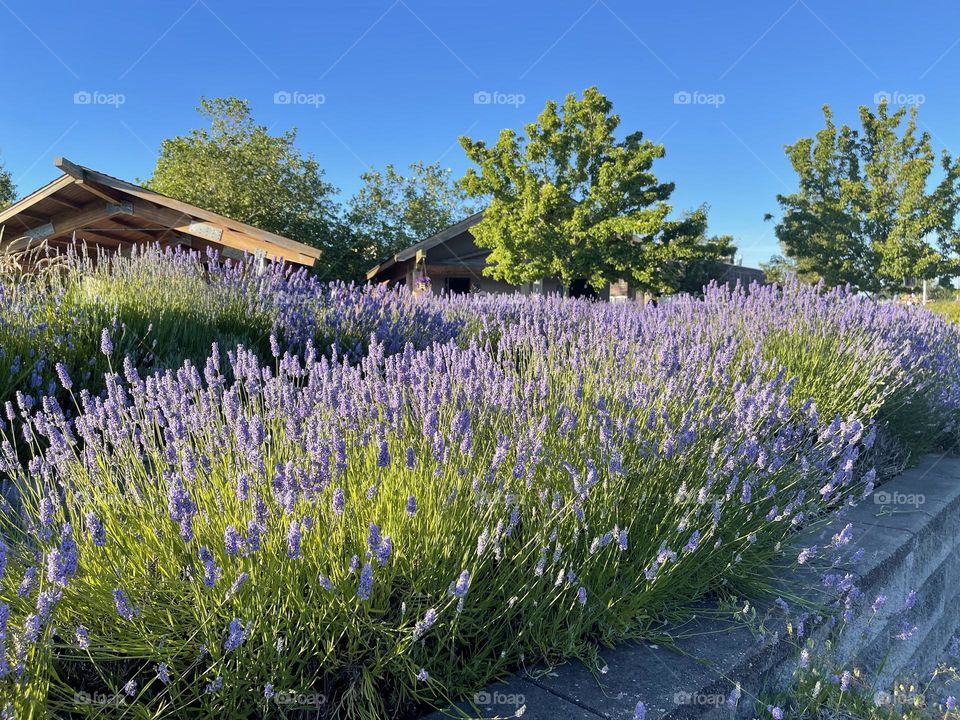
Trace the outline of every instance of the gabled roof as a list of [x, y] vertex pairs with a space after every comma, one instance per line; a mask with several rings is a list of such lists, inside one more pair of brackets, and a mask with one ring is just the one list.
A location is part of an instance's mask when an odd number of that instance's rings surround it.
[[371, 280], [378, 274], [398, 262], [403, 262], [415, 257], [419, 251], [426, 251], [458, 236], [473, 226], [479, 223], [483, 218], [483, 211], [480, 211], [442, 230], [436, 234], [417, 243], [399, 252], [366, 272], [366, 279]]
[[199, 247], [211, 245], [311, 266], [320, 255], [319, 249], [200, 208], [58, 157], [54, 164], [63, 172], [61, 176], [0, 213], [3, 245], [8, 250], [23, 249], [41, 241], [56, 245], [70, 242], [74, 234], [95, 244], [115, 248], [134, 243], [153, 242], [187, 244]]

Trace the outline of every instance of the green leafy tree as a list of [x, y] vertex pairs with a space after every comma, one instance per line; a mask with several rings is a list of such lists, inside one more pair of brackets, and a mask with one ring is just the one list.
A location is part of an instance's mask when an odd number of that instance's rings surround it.
[[254, 122], [248, 101], [235, 98], [202, 99], [198, 111], [210, 125], [163, 141], [153, 176], [146, 184], [150, 189], [272, 232], [324, 249], [327, 254], [317, 263], [325, 268], [339, 269], [343, 258], [349, 256], [348, 236], [339, 225], [333, 195], [337, 190], [325, 181], [323, 171], [312, 156], [303, 154], [295, 147], [296, 130], [289, 130], [279, 135], [271, 135], [266, 127]]
[[674, 183], [660, 183], [652, 171], [653, 162], [665, 155], [664, 147], [645, 140], [639, 131], [618, 142], [614, 137], [621, 119], [612, 113], [612, 103], [595, 88], [588, 88], [581, 99], [569, 94], [561, 106], [550, 100], [535, 123], [526, 125], [526, 139], [505, 128], [494, 146], [462, 137], [459, 141], [475, 165], [461, 181], [468, 195], [490, 201], [483, 220], [471, 230], [479, 245], [492, 250], [486, 274], [514, 284], [556, 276], [568, 285], [583, 278], [595, 287], [624, 278], [639, 289], [650, 292], [671, 292], [681, 285], [686, 265], [730, 253], [727, 245], [705, 239], [706, 213], [703, 208], [671, 221], [668, 200], [674, 189]]
[[960, 164], [944, 150], [939, 161], [943, 176], [934, 184], [933, 177], [937, 164], [929, 133], [917, 133], [917, 110], [903, 107], [890, 114], [884, 101], [875, 110], [860, 107], [861, 130], [835, 126], [830, 106], [824, 106], [825, 127], [813, 138], [803, 138], [785, 148], [788, 157], [799, 178], [798, 192], [777, 197], [784, 213], [775, 231], [787, 254], [806, 272], [815, 272], [831, 285], [847, 284], [868, 292], [901, 289], [908, 280], [930, 279], [948, 270], [958, 245], [957, 214], [959, 199]]
[[13, 203], [16, 199], [17, 195], [15, 186], [11, 174], [1, 162], [0, 165], [0, 211]]
[[467, 203], [465, 192], [451, 179], [451, 170], [442, 168], [439, 163], [429, 164], [417, 162], [410, 165], [406, 177], [397, 172], [393, 165], [388, 164], [383, 172], [372, 169], [362, 175], [363, 185], [349, 202], [345, 220], [353, 236], [352, 245], [367, 269], [377, 262], [441, 230], [473, 213], [475, 209]]
[[736, 251], [732, 236], [713, 237], [710, 242], [722, 252], [718, 257], [711, 257], [688, 263], [684, 266], [682, 276], [675, 289], [679, 292], [689, 293], [695, 295], [700, 295], [705, 287], [712, 282], [725, 282], [730, 269], [729, 263]]
[[760, 262], [760, 268], [765, 273], [766, 281], [783, 285], [788, 275], [794, 275], [802, 281], [809, 283], [817, 283], [821, 278], [817, 273], [804, 267], [799, 261], [782, 254], [775, 254], [766, 262]]

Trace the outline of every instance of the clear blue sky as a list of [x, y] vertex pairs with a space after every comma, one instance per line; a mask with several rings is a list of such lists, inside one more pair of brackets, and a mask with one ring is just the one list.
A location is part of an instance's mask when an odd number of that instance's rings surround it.
[[[876, 93], [921, 96], [920, 119], [938, 147], [960, 152], [960, 6], [955, 1], [775, 0], [718, 3], [689, 0], [653, 3], [630, 0], [509, 1], [499, 0], [364, 0], [360, 2], [183, 0], [94, 3], [0, 0], [4, 56], [4, 111], [0, 116], [0, 154], [23, 194], [55, 177], [52, 159], [56, 154], [130, 180], [150, 176], [159, 142], [199, 124], [194, 109], [200, 96], [236, 95], [250, 100], [256, 119], [276, 130], [298, 127], [300, 147], [316, 155], [331, 181], [350, 195], [364, 166], [440, 160], [459, 174], [468, 166], [456, 141], [460, 134], [493, 140], [500, 129], [532, 121], [547, 99], [596, 85], [613, 100], [625, 131], [640, 130], [667, 147], [656, 174], [677, 183], [674, 204], [679, 210], [709, 204], [711, 232], [733, 234], [748, 264], [756, 264], [777, 250], [771, 223], [762, 222], [764, 212], [776, 212], [775, 194], [789, 190], [794, 181], [782, 146], [821, 127], [820, 105], [830, 103], [841, 121], [854, 121], [857, 105], [872, 104]], [[475, 92], [523, 95], [523, 104], [476, 104]], [[277, 92], [298, 92], [301, 103], [277, 104]], [[675, 103], [675, 93], [687, 91], [703, 102]]]

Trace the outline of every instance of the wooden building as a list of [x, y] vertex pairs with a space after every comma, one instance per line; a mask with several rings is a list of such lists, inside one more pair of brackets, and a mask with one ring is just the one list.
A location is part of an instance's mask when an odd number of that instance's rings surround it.
[[[435, 293], [466, 293], [470, 292], [544, 294], [562, 293], [577, 297], [588, 296], [613, 302], [638, 299], [636, 291], [624, 279], [599, 289], [592, 289], [583, 281], [573, 283], [570, 288], [565, 288], [559, 279], [545, 279], [541, 282], [514, 285], [487, 277], [483, 273], [491, 250], [478, 247], [470, 229], [482, 220], [483, 215], [481, 211], [398, 253], [366, 272], [367, 281], [405, 285], [417, 291], [429, 288]], [[718, 280], [732, 285], [739, 281], [744, 286], [754, 282], [764, 283], [764, 273], [760, 270], [724, 262], [724, 271]]]
[[44, 245], [59, 251], [76, 242], [121, 253], [138, 244], [179, 245], [198, 250], [212, 247], [226, 257], [241, 257], [246, 253], [269, 260], [281, 260], [312, 267], [320, 253], [318, 249], [202, 209], [79, 165], [59, 156], [54, 163], [64, 174], [0, 213], [0, 252], [15, 252]]

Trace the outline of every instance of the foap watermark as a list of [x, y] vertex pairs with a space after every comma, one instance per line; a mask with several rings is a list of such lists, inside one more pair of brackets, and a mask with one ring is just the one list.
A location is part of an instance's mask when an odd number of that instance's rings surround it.
[[76, 105], [99, 106], [108, 106], [118, 108], [126, 103], [126, 98], [124, 94], [98, 91], [78, 90], [73, 95], [73, 103]]
[[878, 105], [884, 102], [890, 105], [897, 105], [918, 106], [924, 104], [926, 100], [925, 94], [921, 93], [909, 93], [897, 90], [892, 92], [883, 90], [879, 91], [874, 94], [874, 103]]
[[925, 495], [921, 493], [907, 493], [896, 491], [878, 490], [873, 493], [874, 503], [878, 505], [904, 506], [917, 508], [926, 502]]
[[118, 707], [126, 705], [126, 698], [123, 694], [117, 693], [113, 694], [109, 693], [80, 691], [74, 693], [74, 705], [91, 706]]
[[525, 695], [518, 693], [507, 693], [496, 691], [482, 691], [475, 694], [473, 699], [475, 705], [489, 707], [503, 706], [518, 709], [526, 706], [526, 702]]
[[474, 93], [473, 98], [474, 105], [503, 105], [512, 106], [518, 108], [526, 102], [526, 98], [524, 94], [520, 93], [508, 93], [497, 91], [490, 91], [482, 90]]
[[699, 692], [677, 691], [673, 697], [675, 705], [684, 705], [707, 706], [717, 707], [723, 705], [727, 702], [727, 697], [723, 694], [712, 694]]
[[703, 105], [718, 108], [726, 102], [725, 94], [719, 93], [710, 93], [698, 91], [691, 91], [681, 90], [674, 93], [672, 102], [676, 105]]
[[322, 93], [280, 90], [273, 94], [273, 101], [275, 105], [286, 105], [309, 106], [317, 108], [326, 103], [326, 96]]
[[290, 690], [277, 690], [272, 693], [271, 700], [277, 705], [287, 709], [298, 708], [318, 708], [326, 706], [327, 702], [326, 696], [322, 693], [310, 692], [301, 692]]

